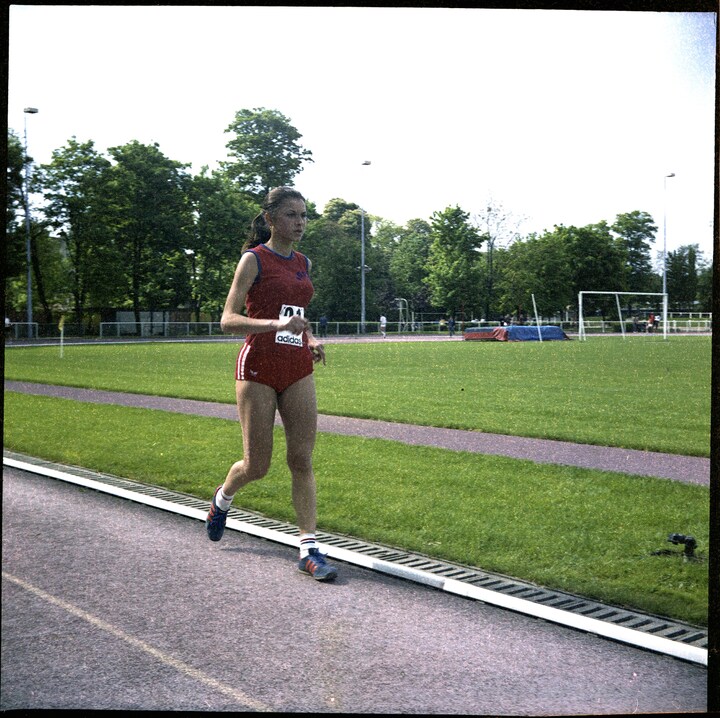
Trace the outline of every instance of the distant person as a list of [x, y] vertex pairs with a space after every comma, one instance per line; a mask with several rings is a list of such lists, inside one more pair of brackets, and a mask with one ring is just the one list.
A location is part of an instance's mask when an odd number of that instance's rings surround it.
[[387, 320], [387, 319], [384, 315], [380, 315], [380, 333], [382, 334], [383, 338], [386, 338]]
[[455, 326], [455, 322], [454, 317], [450, 317], [448, 321], [448, 325], [449, 335], [450, 337], [454, 336]]
[[328, 319], [324, 314], [320, 317], [319, 321], [320, 337], [327, 337], [327, 331]]
[[211, 541], [219, 541], [223, 535], [227, 515], [236, 492], [249, 483], [263, 478], [268, 472], [272, 457], [275, 414], [278, 410], [284, 426], [287, 448], [287, 461], [292, 479], [292, 498], [300, 534], [299, 570], [321, 581], [333, 580], [338, 570], [327, 563], [316, 542], [316, 485], [312, 463], [317, 427], [317, 410], [313, 364], [326, 359], [323, 345], [313, 336], [305, 311], [314, 293], [310, 278], [311, 261], [294, 249], [305, 231], [307, 219], [305, 199], [296, 189], [282, 186], [270, 191], [252, 225], [250, 238], [244, 246], [222, 314], [221, 325], [224, 332], [246, 335], [236, 365], [236, 396], [243, 437], [243, 458], [232, 465], [222, 485], [216, 490], [206, 521], [206, 530]]
[[654, 313], [651, 313], [648, 318], [647, 323], [647, 332], [650, 333], [652, 332], [655, 326], [655, 317]]

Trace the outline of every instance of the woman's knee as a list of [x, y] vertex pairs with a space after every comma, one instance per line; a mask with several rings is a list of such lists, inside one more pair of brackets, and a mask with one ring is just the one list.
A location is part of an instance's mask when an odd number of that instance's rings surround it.
[[288, 450], [286, 457], [288, 467], [289, 467], [291, 474], [296, 475], [309, 474], [313, 472], [312, 458], [312, 454], [306, 450]]
[[270, 468], [270, 460], [264, 458], [246, 457], [241, 461], [236, 463], [239, 472], [243, 474], [247, 482], [260, 480], [266, 476]]

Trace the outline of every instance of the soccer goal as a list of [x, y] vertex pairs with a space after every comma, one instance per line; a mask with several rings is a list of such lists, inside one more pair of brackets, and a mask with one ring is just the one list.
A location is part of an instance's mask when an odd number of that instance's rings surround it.
[[586, 331], [584, 311], [584, 297], [591, 295], [606, 295], [614, 296], [616, 305], [621, 334], [625, 339], [625, 324], [620, 303], [620, 296], [641, 297], [662, 297], [662, 323], [663, 339], [667, 339], [667, 323], [668, 295], [664, 293], [620, 292], [606, 291], [580, 291], [578, 297], [579, 340], [586, 340]]

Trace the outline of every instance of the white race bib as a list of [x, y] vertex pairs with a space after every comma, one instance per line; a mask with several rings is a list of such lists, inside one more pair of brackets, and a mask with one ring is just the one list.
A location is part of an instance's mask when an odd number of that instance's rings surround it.
[[[275, 337], [275, 342], [279, 344], [302, 347], [303, 345], [303, 334], [294, 334], [287, 330], [277, 331]], [[304, 317], [304, 308], [299, 306], [291, 305], [283, 305], [278, 318], [281, 320], [296, 316]]]

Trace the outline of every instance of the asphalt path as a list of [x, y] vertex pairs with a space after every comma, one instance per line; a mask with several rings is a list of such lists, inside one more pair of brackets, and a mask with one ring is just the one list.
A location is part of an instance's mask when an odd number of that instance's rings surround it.
[[344, 563], [338, 581], [325, 585], [297, 572], [295, 549], [230, 530], [219, 544], [208, 541], [201, 521], [5, 466], [3, 481], [2, 679], [0, 709], [256, 711], [500, 715], [578, 715], [704, 712], [706, 705], [706, 668], [624, 645]]

